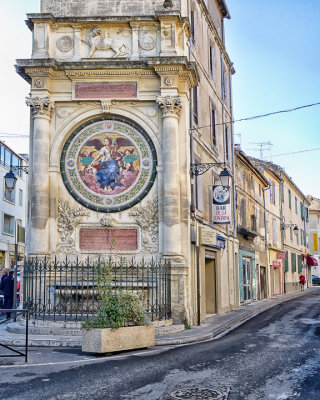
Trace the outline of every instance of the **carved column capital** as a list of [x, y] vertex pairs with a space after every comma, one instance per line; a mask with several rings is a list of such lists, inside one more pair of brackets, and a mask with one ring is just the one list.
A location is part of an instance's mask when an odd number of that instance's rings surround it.
[[54, 110], [54, 103], [50, 101], [50, 97], [28, 97], [30, 98], [26, 98], [26, 104], [31, 107], [31, 110], [33, 118], [40, 117], [44, 117], [50, 119]]
[[182, 105], [180, 96], [157, 96], [157, 100], [156, 100], [159, 105], [159, 107], [163, 117], [168, 116], [174, 116], [179, 118], [181, 109], [182, 109]]

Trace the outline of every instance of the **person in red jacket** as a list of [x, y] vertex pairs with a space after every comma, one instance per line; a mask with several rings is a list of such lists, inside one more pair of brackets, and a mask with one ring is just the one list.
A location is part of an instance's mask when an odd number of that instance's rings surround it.
[[304, 291], [304, 286], [306, 281], [305, 276], [301, 273], [299, 277], [300, 287], [301, 285], [301, 291]]

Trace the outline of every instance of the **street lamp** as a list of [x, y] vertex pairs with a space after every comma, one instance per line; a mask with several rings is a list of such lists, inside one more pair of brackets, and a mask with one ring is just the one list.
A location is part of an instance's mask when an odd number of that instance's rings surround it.
[[281, 226], [281, 230], [284, 230], [290, 227], [293, 227], [293, 230], [296, 234], [299, 230], [299, 229], [297, 225], [292, 223], [293, 224], [288, 224], [282, 223]]
[[228, 171], [226, 167], [223, 170], [219, 175], [222, 185], [225, 188], [229, 188], [230, 186], [230, 179], [231, 175], [229, 171]]
[[225, 168], [220, 172], [219, 176], [221, 181], [222, 186], [225, 188], [229, 188], [230, 186], [230, 180], [231, 174], [226, 167], [226, 163], [194, 163], [196, 164], [191, 164], [191, 172], [192, 176], [196, 176], [201, 175], [208, 171], [208, 170], [214, 166], [218, 166], [223, 167]]
[[7, 173], [4, 177], [5, 181], [5, 185], [8, 191], [11, 192], [14, 190], [16, 184], [17, 178], [13, 171], [12, 172], [12, 168], [10, 168], [10, 172]]
[[[17, 180], [17, 178], [13, 171], [14, 170], [22, 170], [26, 173], [28, 173], [28, 166], [14, 166], [10, 165], [10, 171], [4, 176], [5, 184], [5, 185], [7, 189], [10, 193], [14, 190]], [[15, 232], [14, 255], [15, 262], [14, 279], [14, 290], [13, 305], [13, 309], [16, 309], [17, 305], [17, 275], [18, 253], [18, 226], [16, 222], [15, 224]], [[14, 322], [16, 322], [16, 315], [15, 313]]]

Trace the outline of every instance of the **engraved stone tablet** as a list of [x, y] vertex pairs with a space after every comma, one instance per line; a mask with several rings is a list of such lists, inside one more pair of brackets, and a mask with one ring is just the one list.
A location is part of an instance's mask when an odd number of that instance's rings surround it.
[[88, 228], [81, 228], [80, 231], [80, 250], [108, 250], [112, 249], [117, 250], [137, 250], [137, 229], [110, 229]]
[[110, 98], [114, 99], [121, 98], [137, 98], [137, 82], [95, 82], [91, 83], [77, 83], [75, 86], [75, 99], [93, 99]]

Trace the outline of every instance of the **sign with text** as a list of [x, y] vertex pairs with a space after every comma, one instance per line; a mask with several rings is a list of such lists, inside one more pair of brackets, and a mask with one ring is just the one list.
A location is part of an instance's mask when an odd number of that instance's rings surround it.
[[281, 259], [285, 260], [286, 258], [286, 253], [282, 252], [278, 252], [276, 257], [277, 259]]
[[213, 185], [213, 193], [212, 216], [212, 220], [214, 224], [231, 224], [231, 213], [230, 194], [230, 190], [227, 188], [225, 188], [221, 185]]
[[281, 267], [281, 262], [275, 261], [272, 262], [273, 267]]
[[318, 237], [317, 233], [314, 233], [313, 236], [313, 249], [314, 251], [318, 251], [319, 250], [318, 241]]
[[116, 229], [94, 228], [80, 228], [80, 250], [108, 250], [112, 249], [117, 250], [137, 250], [138, 246], [137, 239], [137, 229]]
[[207, 244], [208, 245], [215, 245], [216, 243], [215, 232], [213, 229], [209, 228], [201, 227], [200, 230], [200, 244], [203, 245]]
[[221, 236], [217, 235], [216, 238], [216, 246], [222, 249], [225, 249], [226, 245], [226, 241], [225, 238], [224, 238]]
[[137, 98], [137, 82], [84, 82], [82, 83], [76, 83], [75, 88], [75, 99], [102, 99], [109, 98], [113, 99], [130, 98]]

